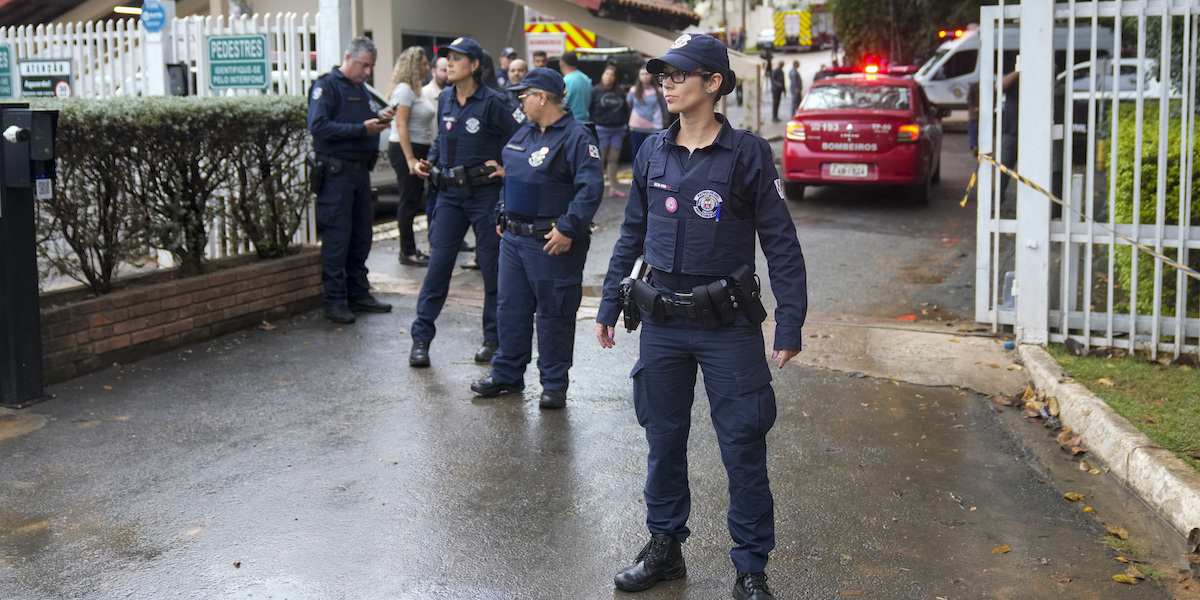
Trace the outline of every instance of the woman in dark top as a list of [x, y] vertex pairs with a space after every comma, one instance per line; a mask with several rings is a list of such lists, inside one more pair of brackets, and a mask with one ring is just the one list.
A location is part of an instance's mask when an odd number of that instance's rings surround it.
[[626, 194], [618, 190], [617, 171], [629, 116], [629, 108], [625, 98], [625, 93], [617, 86], [617, 69], [615, 65], [607, 65], [601, 77], [600, 83], [593, 87], [589, 113], [598, 135], [600, 152], [604, 170], [607, 193], [608, 197], [623, 198]]

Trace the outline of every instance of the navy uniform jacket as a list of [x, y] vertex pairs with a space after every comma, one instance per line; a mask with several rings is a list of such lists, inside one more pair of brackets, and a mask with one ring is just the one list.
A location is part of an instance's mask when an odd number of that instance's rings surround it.
[[381, 107], [376, 107], [365, 86], [356, 88], [344, 75], [338, 67], [334, 67], [329, 74], [323, 76], [314, 82], [310, 95], [308, 111], [308, 127], [312, 133], [314, 152], [345, 160], [360, 161], [369, 160], [379, 150], [379, 134], [368, 136], [364, 121], [376, 116]]
[[[517, 130], [518, 122], [513, 107], [509, 105], [506, 95], [485, 85], [479, 85], [463, 106], [457, 101], [456, 86], [452, 85], [444, 89], [439, 96], [436, 126], [440, 128], [427, 159], [430, 163], [443, 169], [459, 166], [474, 167], [482, 165], [488, 160], [500, 160], [502, 148]], [[457, 187], [446, 190], [439, 190], [439, 195], [457, 195]]]
[[529, 121], [522, 125], [503, 150], [505, 173], [502, 200], [508, 218], [528, 221], [547, 218], [556, 219], [556, 227], [561, 234], [573, 239], [590, 233], [590, 224], [600, 204], [604, 187], [598, 142], [592, 131], [577, 121], [569, 111], [543, 131], [538, 124]]
[[783, 192], [768, 143], [756, 134], [732, 128], [720, 113], [716, 117], [723, 125], [712, 145], [692, 153], [674, 143], [679, 123], [646, 139], [634, 161], [634, 177], [621, 230], [606, 277], [597, 323], [615, 327], [619, 313], [617, 290], [621, 279], [627, 276], [639, 254], [653, 267], [673, 274], [728, 276], [741, 264], [754, 266], [756, 233], [768, 263], [771, 286], [777, 301], [775, 349], [801, 350], [801, 330], [807, 311], [806, 270], [795, 227], [783, 198]]

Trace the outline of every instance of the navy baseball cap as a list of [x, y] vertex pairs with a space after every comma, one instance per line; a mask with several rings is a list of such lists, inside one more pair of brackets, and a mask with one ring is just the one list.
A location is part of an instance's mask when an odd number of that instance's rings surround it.
[[483, 49], [477, 42], [470, 38], [458, 37], [450, 45], [438, 47], [438, 56], [443, 57], [447, 56], [449, 51], [454, 51], [468, 56], [475, 60], [482, 60], [483, 54]]
[[540, 67], [530, 70], [522, 81], [517, 85], [511, 86], [506, 89], [516, 91], [531, 88], [545, 91], [560, 96], [565, 96], [565, 84], [562, 75], [558, 72], [552, 69], [545, 67]]
[[662, 74], [667, 64], [683, 71], [691, 71], [702, 66], [723, 75], [723, 84], [719, 94], [728, 94], [735, 87], [736, 77], [729, 64], [728, 49], [720, 40], [710, 35], [702, 34], [683, 34], [674, 41], [666, 55], [649, 60], [647, 64], [647, 71], [653, 74]]
[[683, 34], [677, 38], [665, 55], [648, 61], [647, 69], [650, 73], [657, 74], [662, 73], [667, 65], [673, 66], [683, 71], [690, 71], [703, 66], [723, 74], [730, 73], [727, 47], [719, 40], [711, 35], [699, 34]]
[[517, 56], [517, 53], [513, 47], [505, 47], [502, 51], [501, 56], [509, 57], [513, 57]]

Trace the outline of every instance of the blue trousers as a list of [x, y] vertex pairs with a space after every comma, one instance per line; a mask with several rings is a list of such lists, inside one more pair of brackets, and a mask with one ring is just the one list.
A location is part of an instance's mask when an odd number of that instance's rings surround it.
[[369, 175], [366, 171], [345, 171], [335, 174], [329, 174], [316, 200], [316, 217], [322, 240], [321, 255], [324, 300], [327, 305], [344, 304], [347, 298], [358, 299], [368, 295], [370, 288], [367, 278], [368, 269], [365, 264], [371, 248], [373, 211]]
[[473, 228], [476, 236], [476, 258], [483, 279], [485, 296], [482, 320], [484, 340], [498, 340], [496, 312], [497, 306], [497, 268], [500, 238], [496, 231], [494, 212], [501, 186], [497, 184], [475, 189], [473, 196], [450, 195], [445, 192], [438, 193], [430, 215], [429, 240], [431, 249], [429, 265], [418, 299], [416, 318], [410, 331], [413, 341], [431, 341], [436, 335], [435, 322], [447, 299], [450, 281], [464, 237], [469, 228]]
[[687, 449], [697, 369], [702, 369], [712, 420], [727, 475], [730, 500], [727, 517], [729, 531], [735, 545], [729, 556], [739, 572], [763, 572], [770, 551], [775, 547], [773, 501], [767, 473], [765, 437], [776, 419], [776, 407], [769, 366], [766, 361], [761, 326], [739, 315], [734, 324], [716, 329], [705, 329], [699, 321], [676, 316], [659, 325], [644, 319], [640, 342], [640, 357], [633, 369], [634, 403], [639, 423], [645, 430], [649, 447], [647, 480], [644, 491], [648, 530], [653, 534], [668, 534], [683, 542], [689, 534], [687, 523], [691, 508], [688, 478]]
[[498, 317], [500, 346], [492, 360], [491, 378], [500, 383], [522, 382], [526, 367], [532, 358], [532, 339], [535, 314], [537, 327], [540, 380], [544, 390], [567, 390], [569, 381], [568, 372], [572, 364], [575, 335], [575, 317], [580, 304], [582, 291], [582, 274], [591, 238], [586, 234], [573, 240], [571, 250], [552, 257], [542, 249], [547, 240], [537, 237], [523, 237], [510, 233], [503, 237], [500, 244]]

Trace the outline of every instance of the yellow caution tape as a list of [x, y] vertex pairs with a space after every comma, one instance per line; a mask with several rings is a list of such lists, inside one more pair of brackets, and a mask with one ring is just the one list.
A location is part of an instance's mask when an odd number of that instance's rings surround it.
[[[1000, 163], [987, 153], [980, 153], [977, 160], [981, 162], [986, 160], [1006, 174], [1037, 191], [1059, 205], [1083, 218], [1085, 222], [1094, 223], [1149, 255], [1195, 279], [1200, 280], [1200, 273], [1123, 235], [1118, 233], [1104, 223], [1096, 221], [1087, 215], [1071, 206], [1030, 180]], [[971, 192], [977, 182], [977, 172], [972, 174], [965, 196], [960, 206], [965, 208]]]

